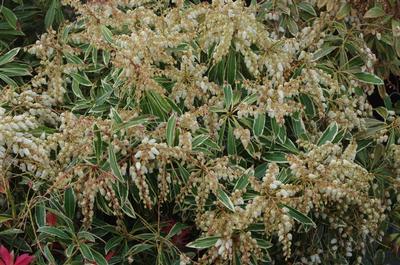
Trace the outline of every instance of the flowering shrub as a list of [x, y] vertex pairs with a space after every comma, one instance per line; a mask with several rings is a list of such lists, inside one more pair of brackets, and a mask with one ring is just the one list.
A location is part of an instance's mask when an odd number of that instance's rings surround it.
[[[397, 6], [395, 1], [367, 5], [358, 1], [266, 1], [247, 5], [241, 1], [214, 1], [210, 3], [192, 3], [188, 1], [90, 1], [66, 0], [62, 3], [75, 11], [76, 19], [61, 25], [57, 31], [49, 29], [34, 45], [27, 46], [24, 50], [40, 60], [28, 82], [21, 85], [11, 83], [3, 88], [0, 97], [0, 189], [5, 201], [0, 206], [6, 213], [0, 238], [13, 238], [12, 246], [36, 252], [38, 264], [375, 264], [382, 264], [386, 251], [400, 240], [396, 228], [399, 223], [398, 195], [400, 176], [400, 126], [399, 109], [385, 89], [383, 79], [398, 73], [399, 37], [400, 22], [391, 12], [390, 5]], [[368, 103], [368, 98], [376, 89], [382, 97], [385, 105], [375, 108]], [[4, 54], [0, 59], [10, 63], [18, 53]], [[369, 25], [371, 18], [383, 20]], [[360, 5], [368, 10], [360, 15]]]

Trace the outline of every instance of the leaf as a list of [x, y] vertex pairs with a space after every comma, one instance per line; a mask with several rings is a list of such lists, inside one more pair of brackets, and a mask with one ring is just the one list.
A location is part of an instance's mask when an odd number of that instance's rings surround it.
[[70, 240], [71, 239], [68, 235], [67, 233], [60, 229], [55, 227], [43, 226], [38, 229], [38, 232], [46, 234], [52, 236], [62, 239], [66, 240]]
[[93, 86], [93, 84], [84, 73], [82, 76], [82, 74], [76, 73], [72, 73], [70, 74], [73, 79], [74, 80], [80, 84], [84, 86]]
[[236, 56], [234, 51], [232, 50], [231, 50], [228, 55], [228, 57], [226, 65], [226, 79], [229, 84], [233, 86], [236, 79]]
[[123, 238], [119, 236], [116, 236], [114, 237], [109, 240], [108, 239], [105, 245], [105, 253], [107, 253], [111, 250], [117, 247], [118, 246], [120, 246], [123, 239]]
[[113, 41], [112, 35], [113, 37], [113, 35], [110, 29], [108, 29], [105, 25], [101, 25], [100, 29], [101, 31], [101, 33], [103, 37], [108, 43], [112, 43]]
[[264, 249], [268, 249], [272, 247], [273, 245], [272, 243], [267, 241], [263, 239], [256, 238], [257, 244], [260, 248]]
[[87, 245], [83, 243], [79, 245], [80, 252], [81, 252], [83, 257], [87, 260], [92, 261], [94, 261], [94, 257], [88, 245]]
[[192, 143], [193, 148], [200, 146], [209, 138], [209, 135], [205, 134], [200, 134], [202, 135], [197, 135], [197, 136], [193, 138]]
[[51, 252], [48, 246], [48, 245], [47, 243], [44, 247], [44, 255], [47, 260], [48, 260], [49, 264], [57, 264], [54, 257]]
[[226, 108], [230, 108], [232, 104], [233, 100], [233, 94], [232, 87], [230, 85], [226, 85], [225, 87], [224, 85], [224, 103]]
[[3, 5], [1, 5], [1, 11], [5, 19], [9, 25], [9, 26], [15, 30], [17, 27], [17, 17], [13, 12], [13, 11]]
[[335, 137], [338, 132], [338, 126], [336, 122], [335, 122], [328, 126], [318, 141], [317, 145], [320, 146], [328, 142], [332, 142], [333, 141]]
[[176, 115], [173, 114], [168, 120], [167, 124], [166, 133], [167, 144], [170, 146], [174, 146], [175, 135], [176, 127]]
[[266, 161], [278, 163], [287, 163], [286, 154], [286, 153], [279, 151], [273, 151], [269, 152], [266, 152], [263, 156], [263, 157]]
[[227, 151], [228, 155], [236, 155], [236, 144], [234, 135], [233, 128], [230, 123], [229, 123], [227, 139]]
[[318, 50], [313, 54], [313, 60], [316, 61], [328, 55], [338, 48], [337, 46], [325, 46]]
[[54, 21], [56, 10], [56, 4], [57, 6], [56, 0], [52, 0], [52, 1], [46, 13], [44, 22], [45, 26], [46, 29], [52, 26], [52, 25]]
[[25, 232], [20, 229], [12, 228], [11, 228], [6, 230], [0, 231], [0, 236], [5, 236], [10, 235], [14, 236], [16, 234], [20, 234]]
[[75, 215], [76, 201], [74, 192], [72, 188], [67, 188], [64, 194], [64, 208], [67, 216], [71, 219], [73, 219]]
[[307, 95], [303, 94], [302, 94], [298, 97], [300, 97], [300, 101], [305, 107], [305, 111], [306, 115], [312, 118], [313, 117], [315, 117], [316, 113], [315, 106], [312, 99]]
[[296, 36], [299, 30], [298, 27], [297, 23], [296, 23], [292, 17], [287, 17], [287, 26], [290, 33], [294, 36]]
[[351, 10], [351, 5], [347, 2], [343, 4], [342, 5], [336, 15], [336, 18], [340, 20], [343, 19], [348, 16]]
[[284, 204], [281, 204], [281, 206], [287, 209], [288, 209], [288, 215], [290, 216], [297, 221], [305, 225], [316, 227], [316, 225], [311, 218], [308, 217], [308, 216], [293, 208]]
[[91, 252], [95, 262], [96, 262], [96, 265], [108, 265], [108, 263], [104, 256], [100, 253], [92, 249], [90, 249]]
[[357, 72], [359, 73], [354, 73], [354, 76], [360, 81], [368, 84], [379, 85], [384, 85], [384, 83], [382, 79], [381, 79], [377, 76], [373, 74], [365, 72]]
[[219, 201], [221, 201], [223, 205], [233, 212], [235, 212], [235, 209], [233, 204], [228, 195], [220, 188], [217, 190], [217, 194], [216, 194]]
[[370, 9], [364, 14], [364, 18], [376, 18], [381, 17], [385, 15], [385, 11], [379, 6], [375, 6]]
[[76, 97], [81, 99], [85, 99], [85, 98], [79, 86], [79, 82], [78, 82], [74, 79], [72, 82], [72, 91]]
[[18, 86], [17, 83], [10, 78], [6, 75], [0, 73], [0, 79], [2, 80], [9, 85], [13, 87], [17, 87]]
[[100, 162], [103, 151], [103, 143], [101, 135], [101, 132], [96, 123], [93, 130], [96, 137], [93, 140], [94, 149], [97, 161], [98, 162]]
[[74, 244], [70, 244], [65, 251], [65, 255], [68, 257], [71, 257], [74, 252], [75, 248], [75, 245]]
[[116, 155], [113, 148], [112, 143], [110, 143], [109, 146], [109, 161], [110, 167], [113, 173], [120, 182], [124, 183], [125, 181], [120, 170], [117, 160]]
[[0, 56], [0, 66], [8, 63], [14, 60], [15, 57], [18, 53], [20, 49], [21, 48], [15, 48], [4, 54], [5, 55]]
[[317, 14], [314, 8], [313, 9], [313, 5], [307, 2], [302, 2], [297, 5], [299, 9], [313, 16], [317, 16]]
[[127, 129], [137, 125], [143, 125], [154, 118], [153, 116], [149, 115], [141, 115], [143, 116], [136, 117], [126, 122], [122, 123], [116, 125], [114, 129], [117, 131], [123, 129]]
[[132, 205], [130, 201], [128, 200], [126, 200], [124, 204], [122, 206], [122, 211], [128, 216], [134, 219], [136, 219], [136, 217], [135, 210], [134, 210]]
[[265, 127], [266, 115], [264, 114], [258, 114], [257, 117], [254, 118], [253, 127], [253, 132], [255, 136], [259, 136], [263, 134], [264, 128]]
[[177, 222], [179, 223], [174, 224], [174, 225], [170, 230], [167, 236], [165, 237], [167, 238], [171, 238], [176, 235], [177, 235], [183, 230], [189, 227], [188, 225], [181, 223]]
[[201, 249], [208, 248], [214, 246], [220, 237], [221, 236], [212, 236], [208, 237], [205, 237], [197, 239], [194, 241], [187, 244], [186, 246], [192, 248]]
[[12, 218], [11, 216], [1, 215], [0, 216], [0, 224], [6, 222], [13, 219]]
[[41, 202], [37, 204], [35, 208], [35, 217], [36, 223], [38, 227], [45, 226], [46, 224], [46, 213], [45, 206], [43, 202]]
[[95, 236], [91, 233], [87, 231], [86, 231], [82, 230], [84, 231], [79, 231], [77, 234], [78, 239], [82, 241], [85, 240], [83, 241], [95, 242]]
[[247, 175], [246, 173], [242, 175], [235, 184], [234, 189], [233, 187], [234, 192], [236, 190], [241, 190], [246, 188], [249, 183], [249, 178], [248, 173]]

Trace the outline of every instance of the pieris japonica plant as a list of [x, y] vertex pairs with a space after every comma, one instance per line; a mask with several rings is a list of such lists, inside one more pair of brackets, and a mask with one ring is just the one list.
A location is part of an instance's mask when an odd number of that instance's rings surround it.
[[[36, 264], [382, 264], [385, 254], [398, 245], [400, 164], [400, 121], [398, 110], [385, 90], [383, 80], [398, 70], [400, 21], [391, 13], [390, 1], [365, 4], [361, 10], [359, 1], [292, 1], [275, 0], [247, 3], [243, 1], [219, 0], [203, 3], [185, 1], [117, 0], [65, 0], [61, 3], [75, 11], [76, 17], [54, 30], [50, 29], [24, 51], [37, 57], [40, 63], [34, 67], [31, 79], [23, 85], [3, 86], [0, 97], [0, 193], [5, 214], [1, 222], [0, 240], [7, 239], [10, 247], [36, 253]], [[386, 105], [374, 109], [368, 102], [368, 96], [379, 90]], [[371, 18], [380, 18], [382, 29], [368, 24]], [[387, 47], [387, 54], [375, 55], [380, 46]]]

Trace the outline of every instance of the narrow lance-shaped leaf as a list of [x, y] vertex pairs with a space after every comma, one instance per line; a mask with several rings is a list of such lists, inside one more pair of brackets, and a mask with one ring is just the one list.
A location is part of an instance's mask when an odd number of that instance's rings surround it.
[[8, 63], [14, 60], [15, 57], [18, 53], [20, 49], [21, 48], [15, 48], [4, 54], [5, 55], [0, 56], [0, 65], [3, 65]]
[[223, 205], [233, 212], [235, 212], [235, 209], [233, 204], [228, 195], [223, 190], [219, 188], [217, 191], [217, 197], [220, 202], [222, 202]]
[[335, 46], [327, 46], [329, 47], [324, 47], [317, 51], [313, 54], [313, 60], [316, 61], [328, 55], [338, 48]]
[[332, 142], [335, 138], [335, 137], [338, 132], [338, 126], [336, 122], [335, 122], [329, 126], [324, 132], [318, 141], [317, 145], [320, 146], [328, 142]]
[[282, 204], [282, 207], [286, 208], [288, 211], [288, 215], [290, 216], [297, 221], [305, 225], [307, 225], [315, 227], [316, 225], [311, 218], [297, 210], [287, 205]]
[[72, 188], [67, 188], [64, 194], [64, 205], [65, 211], [67, 216], [72, 219], [74, 217], [75, 213], [76, 204], [74, 191], [73, 190]]
[[168, 233], [167, 238], [170, 238], [178, 234], [183, 230], [186, 228], [190, 227], [189, 226], [185, 224], [181, 223], [176, 223], [170, 230]]
[[109, 146], [109, 162], [111, 169], [113, 173], [120, 182], [124, 183], [125, 181], [120, 170], [117, 160], [116, 155], [113, 148], [112, 143], [110, 143]]
[[218, 236], [211, 236], [209, 237], [205, 237], [197, 239], [194, 241], [187, 244], [186, 246], [192, 248], [201, 249], [208, 248], [214, 246], [220, 237]]
[[17, 27], [17, 17], [12, 10], [11, 10], [3, 5], [0, 8], [5, 19], [9, 25], [11, 27], [15, 30]]
[[255, 136], [259, 136], [263, 134], [264, 128], [265, 126], [266, 116], [263, 112], [263, 114], [258, 114], [254, 119], [253, 128], [253, 132]]
[[167, 143], [169, 146], [173, 146], [174, 144], [175, 137], [176, 123], [176, 117], [177, 116], [173, 115], [168, 119], [167, 125], [166, 134]]
[[385, 15], [385, 11], [379, 6], [374, 6], [365, 13], [364, 18], [376, 18], [381, 17]]
[[231, 124], [229, 123], [227, 139], [227, 153], [230, 155], [235, 155], [236, 153], [236, 143], [234, 134], [234, 130]]
[[69, 240], [71, 239], [68, 235], [67, 233], [60, 229], [55, 227], [43, 226], [38, 229], [38, 232], [41, 233], [48, 234], [48, 235], [60, 238], [60, 239]]
[[233, 100], [233, 94], [232, 87], [229, 85], [225, 85], [224, 88], [224, 100], [225, 106], [226, 108], [230, 108]]
[[108, 43], [112, 43], [113, 39], [112, 38], [112, 33], [110, 29], [109, 29], [104, 25], [102, 25], [100, 29], [101, 31], [101, 33], [103, 37]]
[[73, 79], [74, 80], [80, 84], [80, 85], [87, 86], [92, 86], [93, 84], [88, 78], [86, 75], [78, 73], [72, 73], [71, 76]]
[[370, 73], [364, 72], [359, 72], [354, 74], [354, 76], [360, 81], [368, 84], [379, 85], [384, 85], [384, 83], [382, 79], [375, 75]]

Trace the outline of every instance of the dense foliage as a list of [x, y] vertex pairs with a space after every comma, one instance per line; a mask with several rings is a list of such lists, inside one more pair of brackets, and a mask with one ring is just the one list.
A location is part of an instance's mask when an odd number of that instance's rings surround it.
[[[399, 3], [395, 1], [336, 1], [320, 0], [216, 1], [208, 2], [188, 1], [115, 0], [53, 1], [28, 4], [17, 1], [1, 7], [0, 110], [0, 243], [31, 262], [30, 252], [34, 255], [36, 264], [386, 264], [389, 256], [395, 257], [400, 241], [399, 187], [400, 183], [400, 105], [393, 100], [400, 94], [389, 83], [392, 78], [399, 75], [400, 35]], [[381, 106], [372, 106], [367, 99], [377, 94], [382, 100]], [[10, 257], [6, 248], [0, 247], [4, 256]], [[0, 264], [7, 262], [0, 255]]]

